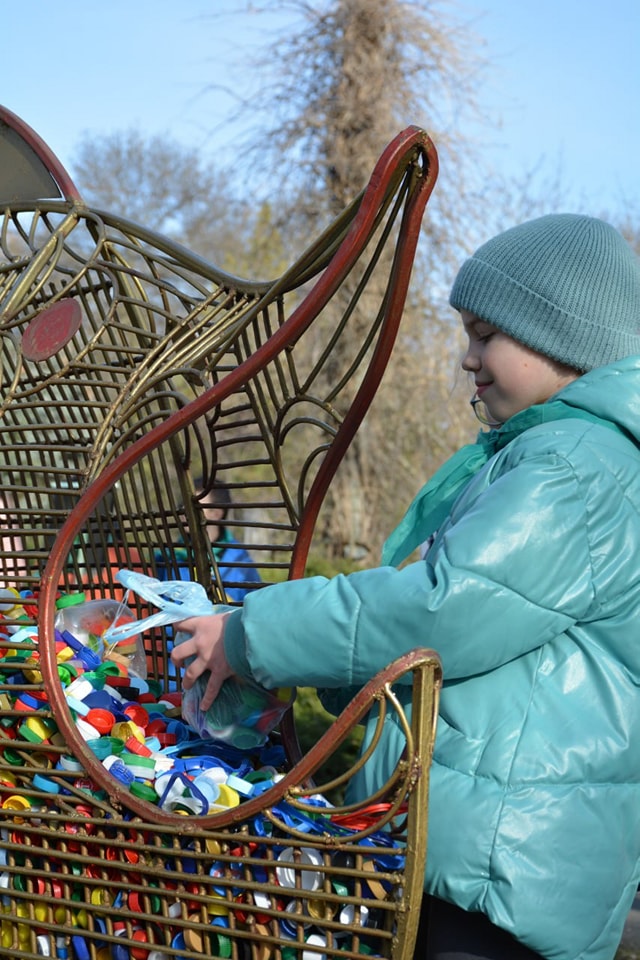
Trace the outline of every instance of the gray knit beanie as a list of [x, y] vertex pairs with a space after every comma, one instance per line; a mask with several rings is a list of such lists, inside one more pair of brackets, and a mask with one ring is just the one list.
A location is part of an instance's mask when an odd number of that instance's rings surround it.
[[462, 266], [452, 288], [450, 303], [456, 310], [464, 309], [482, 318], [533, 350], [581, 371], [587, 371], [630, 355], [640, 354], [640, 260], [616, 229], [601, 220], [575, 214], [558, 214], [545, 216], [522, 224], [500, 234], [483, 245]]

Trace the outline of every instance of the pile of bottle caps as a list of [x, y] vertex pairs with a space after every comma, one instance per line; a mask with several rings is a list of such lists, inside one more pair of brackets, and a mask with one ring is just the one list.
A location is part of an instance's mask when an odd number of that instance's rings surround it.
[[[202, 737], [181, 718], [181, 692], [165, 692], [159, 683], [128, 670], [128, 658], [103, 648], [95, 636], [78, 638], [64, 628], [55, 634], [57, 668], [67, 707], [87, 748], [100, 761], [105, 771], [138, 798], [177, 815], [212, 815], [267, 792], [282, 775], [284, 760], [282, 748], [270, 744], [246, 751]], [[315, 796], [311, 815], [282, 802], [271, 810], [277, 821], [311, 838], [308, 845], [272, 844], [279, 831], [272, 820], [253, 819], [252, 830], [270, 837], [271, 846], [261, 852], [257, 844], [239, 860], [245, 880], [248, 868], [255, 880], [254, 906], [265, 878], [279, 887], [282, 894], [277, 900], [277, 936], [296, 938], [299, 925], [304, 922], [304, 940], [318, 944], [326, 934], [313, 923], [314, 891], [327, 890], [327, 855], [313, 845], [313, 840], [328, 834], [344, 838], [353, 830], [332, 815], [332, 806], [320, 796]], [[49, 701], [40, 673], [37, 628], [20, 625], [10, 633], [11, 645], [0, 651], [0, 668], [4, 677], [4, 692], [0, 693], [0, 723], [6, 746], [0, 749], [5, 765], [0, 784], [1, 807], [20, 821], [37, 801], [14, 786], [8, 766], [22, 763], [18, 743], [26, 741], [46, 755], [47, 745], [63, 745], [56, 723], [48, 711]], [[34, 790], [47, 794], [55, 807], [56, 794], [64, 794], [67, 782], [98, 799], [106, 793], [86, 776], [81, 759], [69, 752], [62, 752], [54, 764], [44, 765], [31, 777]], [[210, 877], [222, 877], [220, 888], [206, 887], [212, 897], [211, 924], [228, 927], [229, 899], [235, 901], [242, 891], [233, 887], [233, 861], [216, 862], [217, 846], [206, 865]], [[402, 871], [403, 859], [387, 833], [364, 839], [363, 845], [377, 850], [370, 863], [372, 872]], [[170, 932], [174, 949], [190, 949], [194, 931], [183, 923]], [[388, 895], [391, 884], [382, 884], [371, 875], [370, 888], [358, 889], [361, 898], [381, 899]], [[373, 930], [377, 924], [376, 910], [360, 903], [355, 915], [358, 923]], [[175, 863], [167, 850], [166, 874], [188, 872], [189, 858], [180, 854]], [[0, 867], [0, 886], [17, 888], [23, 879], [9, 870], [5, 862]], [[346, 903], [335, 909], [336, 924], [354, 923], [354, 903]], [[159, 960], [174, 955], [153, 950], [146, 931], [140, 955], [145, 960]], [[51, 954], [52, 937], [41, 933], [38, 948], [43, 955], [64, 956], [62, 941]], [[103, 956], [123, 960], [137, 957], [136, 949], [122, 945], [119, 951], [112, 947]], [[14, 926], [3, 924], [0, 937], [6, 949], [16, 946]], [[72, 954], [80, 960], [89, 955], [80, 933], [72, 938]], [[217, 955], [230, 956], [226, 935], [218, 929]], [[349, 899], [336, 874], [329, 888]], [[131, 908], [130, 895], [119, 892], [112, 906], [118, 908], [118, 898]], [[82, 910], [78, 910], [72, 923], [82, 928]], [[378, 953], [362, 940], [361, 952]], [[273, 915], [264, 927], [273, 934]], [[166, 930], [157, 942], [166, 946]], [[114, 849], [114, 860], [122, 855], [122, 850]], [[54, 858], [46, 869], [55, 871]], [[325, 902], [315, 909], [325, 912]], [[139, 857], [133, 847], [130, 856]]]

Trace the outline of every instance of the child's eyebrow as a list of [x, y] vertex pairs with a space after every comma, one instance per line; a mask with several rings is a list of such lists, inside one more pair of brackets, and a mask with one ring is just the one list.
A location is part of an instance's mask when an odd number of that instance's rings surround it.
[[495, 329], [490, 322], [478, 317], [475, 318], [464, 323], [465, 328], [468, 333], [477, 334], [478, 328], [482, 328], [485, 327], [491, 329]]

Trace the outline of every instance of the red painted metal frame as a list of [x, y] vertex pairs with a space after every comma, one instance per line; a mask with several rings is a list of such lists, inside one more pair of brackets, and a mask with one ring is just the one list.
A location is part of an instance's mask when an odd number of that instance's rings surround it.
[[[404, 306], [424, 209], [436, 181], [438, 169], [437, 153], [428, 135], [413, 125], [401, 133], [388, 145], [377, 163], [357, 213], [340, 247], [310, 292], [286, 322], [255, 353], [217, 384], [134, 443], [100, 474], [77, 503], [59, 532], [41, 581], [40, 649], [44, 675], [56, 676], [54, 629], [55, 601], [62, 568], [79, 529], [103, 497], [126, 472], [152, 449], [220, 403], [298, 337], [321, 311], [350, 270], [370, 237], [380, 206], [395, 175], [418, 154], [420, 159], [416, 174], [420, 180], [404, 211], [400, 237], [396, 248], [385, 318], [371, 365], [351, 407], [314, 480], [297, 537], [291, 570], [292, 579], [302, 576], [316, 519], [331, 479], [376, 393], [394, 344]], [[106, 774], [99, 760], [87, 749], [70, 716], [60, 684], [52, 683], [50, 700], [60, 731], [74, 751], [81, 755], [88, 774], [131, 810], [158, 823], [175, 823], [175, 815], [167, 814], [133, 796]], [[323, 745], [322, 741], [308, 754], [305, 768], [313, 766]], [[215, 825], [221, 826], [239, 816], [230, 811], [228, 815], [216, 814]], [[212, 818], [193, 817], [193, 828], [210, 825]], [[243, 804], [242, 818], [248, 814]]]
[[71, 202], [82, 202], [81, 194], [63, 165], [46, 143], [32, 128], [19, 117], [7, 108], [0, 104], [0, 122], [13, 129], [27, 144], [34, 152], [55, 182], [59, 190], [61, 197]]

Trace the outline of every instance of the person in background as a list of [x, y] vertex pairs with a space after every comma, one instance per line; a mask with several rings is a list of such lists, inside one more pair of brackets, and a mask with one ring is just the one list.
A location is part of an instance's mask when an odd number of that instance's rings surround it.
[[[196, 501], [203, 513], [209, 538], [220, 577], [225, 585], [226, 598], [230, 601], [241, 602], [251, 590], [261, 583], [260, 575], [249, 552], [243, 547], [239, 545], [224, 522], [231, 504], [228, 488], [216, 484], [208, 493], [202, 493], [205, 487], [202, 477], [195, 482], [195, 495]], [[187, 562], [187, 548], [179, 546], [174, 549], [178, 564], [177, 572], [168, 568], [162, 553], [156, 551], [156, 565], [159, 579], [165, 580], [177, 578], [185, 581], [193, 578]]]
[[[268, 687], [303, 685], [325, 689], [336, 707], [392, 660], [414, 647], [434, 647], [442, 658], [444, 681], [431, 775], [423, 920], [414, 956], [423, 960], [613, 960], [640, 877], [640, 283], [640, 261], [619, 233], [600, 219], [559, 213], [520, 224], [483, 244], [460, 268], [449, 299], [461, 316], [468, 346], [461, 366], [474, 379], [474, 409], [483, 404], [486, 430], [452, 457], [421, 490], [384, 546], [382, 567], [329, 578], [316, 577], [268, 586], [248, 596], [242, 609], [183, 621], [178, 627], [192, 634], [172, 655], [177, 665], [194, 656], [184, 675], [185, 688], [210, 671], [201, 709], [207, 709], [227, 676], [249, 677]], [[370, 797], [393, 771], [405, 743], [395, 718], [389, 717], [380, 744], [349, 788], [354, 799]], [[423, 559], [411, 559], [425, 541], [430, 544]], [[405, 686], [397, 694], [407, 704], [411, 698]]]

